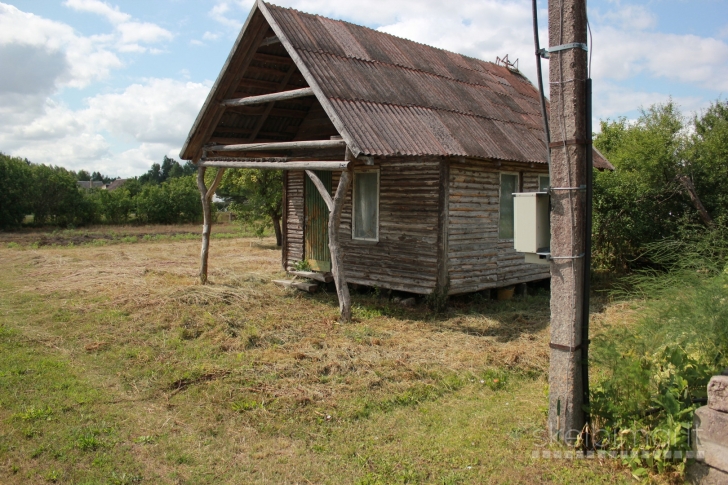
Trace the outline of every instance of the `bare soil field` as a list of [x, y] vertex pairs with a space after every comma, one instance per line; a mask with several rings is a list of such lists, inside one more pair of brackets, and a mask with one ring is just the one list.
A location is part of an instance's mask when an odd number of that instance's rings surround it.
[[445, 315], [432, 315], [423, 303], [405, 309], [381, 291], [354, 292], [354, 323], [339, 325], [335, 291], [329, 289], [310, 295], [277, 287], [270, 281], [283, 276], [275, 240], [227, 236], [211, 241], [210, 286], [196, 285], [199, 254], [198, 228], [189, 227], [196, 239], [164, 237], [187, 232], [179, 226], [160, 228], [105, 228], [88, 234], [126, 234], [112, 245], [75, 244], [33, 245], [43, 233], [0, 234], [0, 483], [218, 484], [345, 483], [368, 484], [413, 483], [451, 484], [496, 483], [629, 483], [632, 476], [613, 461], [535, 459], [532, 452], [548, 448], [545, 432], [547, 392], [549, 298], [546, 291], [500, 303], [477, 295], [453, 300]]

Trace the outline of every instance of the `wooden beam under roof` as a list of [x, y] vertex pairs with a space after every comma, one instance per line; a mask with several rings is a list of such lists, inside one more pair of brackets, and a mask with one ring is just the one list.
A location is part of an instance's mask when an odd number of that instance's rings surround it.
[[[253, 130], [248, 139], [249, 142], [253, 142], [261, 130], [267, 120], [276, 100], [272, 100], [267, 103], [265, 111], [259, 118]], [[289, 68], [286, 74], [279, 84], [279, 89], [285, 89], [290, 79], [296, 70], [295, 64], [292, 64]], [[295, 92], [295, 90], [287, 91], [289, 93]], [[284, 99], [290, 99], [289, 97]], [[284, 94], [284, 92], [279, 94]]]
[[299, 141], [264, 143], [257, 143], [226, 145], [215, 145], [203, 147], [208, 152], [242, 152], [265, 151], [293, 150], [298, 149], [320, 149], [346, 147], [346, 141], [339, 139], [332, 140], [321, 140]]
[[314, 96], [314, 91], [309, 87], [304, 88], [267, 94], [234, 99], [229, 99], [222, 102], [221, 105], [226, 107], [235, 106], [243, 106], [261, 104], [278, 101], [305, 97]]
[[[307, 116], [308, 112], [309, 111], [281, 108], [273, 108], [269, 116], [279, 117], [283, 117], [303, 119]], [[261, 105], [252, 105], [250, 106], [228, 107], [228, 110], [234, 113], [242, 115], [261, 115], [265, 111], [265, 107]], [[217, 129], [221, 130], [224, 128], [219, 125]]]
[[330, 171], [347, 170], [350, 162], [346, 161], [303, 161], [281, 162], [249, 161], [221, 160], [212, 159], [198, 162], [197, 167], [212, 167], [238, 169], [246, 168], [261, 169], [288, 170], [317, 170]]
[[280, 38], [279, 40], [277, 36], [273, 35], [273, 36], [265, 38], [261, 43], [260, 46], [266, 46], [274, 44], [280, 43]]
[[286, 56], [282, 56], [260, 53], [256, 52], [253, 56], [254, 60], [262, 62], [266, 62], [282, 64], [293, 64], [294, 62], [290, 57]]

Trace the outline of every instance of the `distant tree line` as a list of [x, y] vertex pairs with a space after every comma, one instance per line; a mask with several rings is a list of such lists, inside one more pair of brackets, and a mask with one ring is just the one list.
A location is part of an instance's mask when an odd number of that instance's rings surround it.
[[129, 179], [120, 187], [112, 191], [80, 188], [76, 181], [100, 181], [109, 184], [113, 179], [98, 172], [89, 173], [84, 170], [76, 172], [57, 166], [32, 163], [26, 159], [8, 156], [0, 153], [0, 229], [17, 227], [25, 222], [26, 216], [32, 215], [32, 225], [56, 225], [62, 227], [72, 227], [98, 223], [122, 224], [127, 223], [180, 223], [200, 221], [202, 217], [202, 208], [195, 178], [196, 168], [189, 162], [183, 165], [165, 156], [161, 165], [155, 163], [148, 172], [139, 177]]

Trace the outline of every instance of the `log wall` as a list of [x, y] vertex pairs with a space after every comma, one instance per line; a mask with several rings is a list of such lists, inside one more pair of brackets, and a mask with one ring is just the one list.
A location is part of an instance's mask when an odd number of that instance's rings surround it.
[[[376, 159], [374, 166], [380, 169], [379, 242], [359, 241], [351, 239], [352, 194], [349, 188], [341, 220], [341, 243], [344, 253], [344, 269], [348, 282], [427, 295], [438, 286], [438, 233], [441, 221], [446, 242], [446, 264], [440, 264], [441, 269], [447, 272], [450, 294], [464, 293], [549, 278], [549, 265], [525, 264], [523, 255], [514, 252], [512, 240], [498, 240], [499, 203], [499, 176], [501, 172], [518, 173], [522, 191], [537, 191], [539, 175], [547, 175], [547, 167], [528, 167], [523, 164], [504, 164], [466, 159], [444, 160], [433, 158], [398, 158]], [[304, 172], [290, 171], [286, 180], [286, 228], [284, 266], [290, 269], [293, 262], [304, 258]], [[445, 207], [446, 220], [440, 221], [438, 209], [442, 209], [439, 202], [441, 163], [446, 164], [448, 198]], [[340, 174], [333, 171], [332, 184], [333, 191], [337, 187]]]
[[[347, 195], [341, 222], [341, 241], [344, 252], [344, 267], [348, 282], [421, 294], [429, 294], [435, 289], [437, 277], [438, 191], [440, 158], [387, 158], [383, 160], [375, 160], [374, 166], [380, 168], [379, 223], [379, 242], [352, 240], [351, 235], [352, 198], [350, 189]], [[338, 174], [334, 173], [333, 187], [338, 185]]]
[[449, 185], [448, 222], [447, 229], [449, 290], [450, 294], [464, 293], [549, 278], [549, 265], [526, 264], [523, 256], [515, 252], [512, 240], [500, 240], [498, 236], [499, 216], [499, 194], [500, 172], [518, 173], [520, 189], [524, 191], [536, 191], [538, 187], [538, 175], [547, 175], [547, 167], [529, 167], [524, 171], [524, 164], [510, 164], [464, 159], [451, 159], [449, 171]]

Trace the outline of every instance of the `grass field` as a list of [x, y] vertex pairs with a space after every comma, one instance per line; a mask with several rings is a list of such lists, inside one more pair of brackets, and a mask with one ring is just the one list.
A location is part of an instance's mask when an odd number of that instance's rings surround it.
[[219, 231], [211, 244], [210, 286], [195, 285], [199, 253], [198, 228], [188, 227], [100, 229], [87, 234], [116, 234], [106, 243], [75, 239], [83, 230], [49, 244], [36, 243], [48, 233], [0, 234], [0, 484], [43, 483], [115, 484], [380, 483], [632, 483], [631, 475], [612, 461], [533, 460], [531, 454], [545, 445], [549, 305], [547, 292], [500, 303], [477, 296], [453, 300], [445, 316], [432, 316], [422, 304], [405, 309], [378, 292], [353, 293], [355, 322], [338, 325], [335, 291], [309, 295], [279, 288], [269, 281], [282, 275], [279, 252], [271, 239], [240, 238], [232, 229]]

